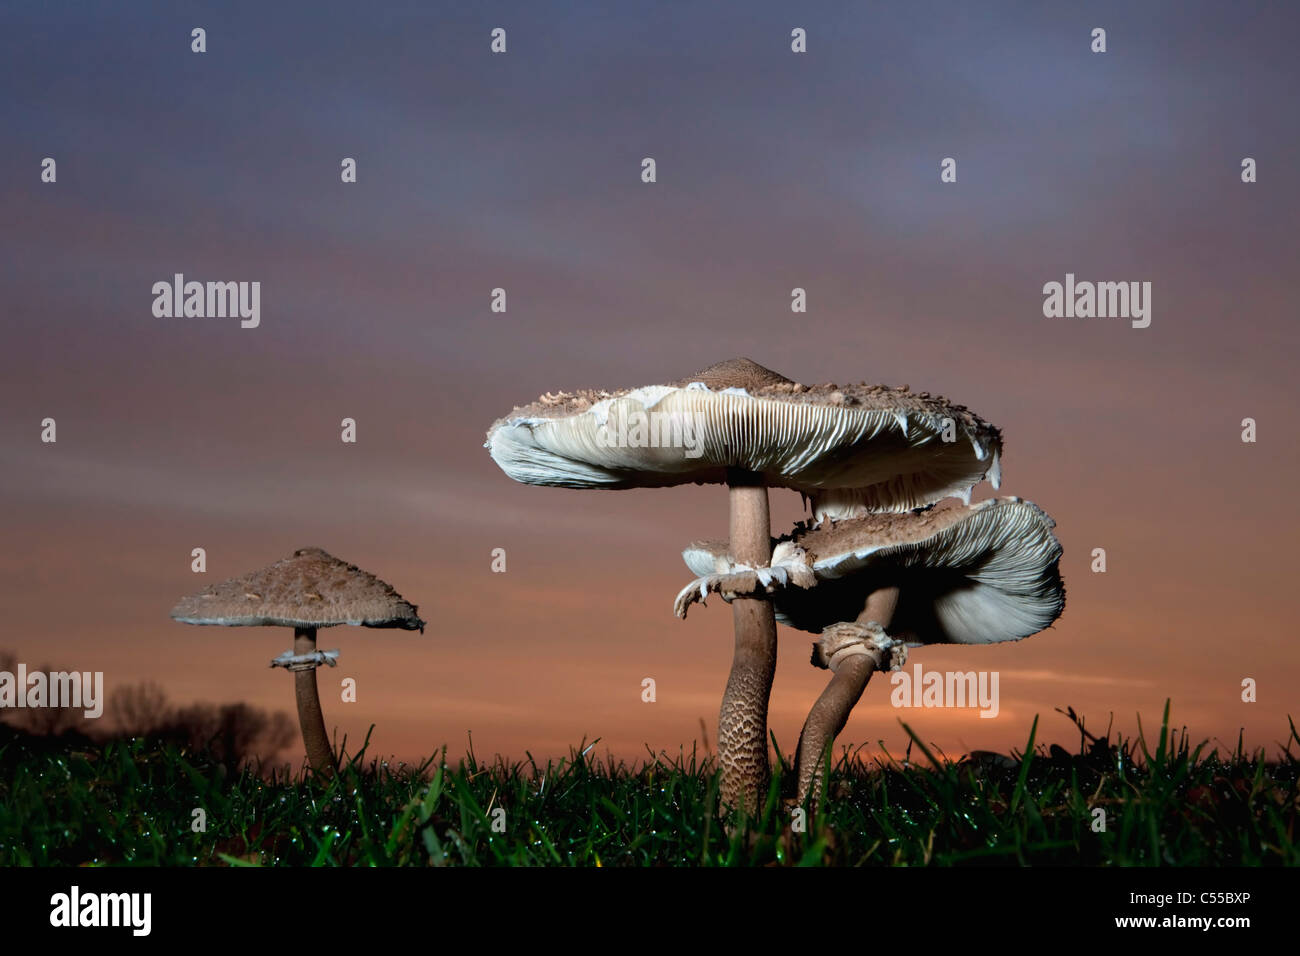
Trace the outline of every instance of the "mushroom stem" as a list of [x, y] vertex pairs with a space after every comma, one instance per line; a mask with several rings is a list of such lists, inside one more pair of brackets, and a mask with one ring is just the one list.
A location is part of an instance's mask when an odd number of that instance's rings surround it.
[[[732, 602], [735, 638], [733, 663], [720, 710], [718, 737], [719, 759], [722, 771], [720, 804], [755, 815], [769, 779], [767, 710], [776, 663], [777, 637], [773, 605], [767, 595], [737, 596]], [[760, 474], [732, 469], [728, 474], [730, 505], [730, 548], [736, 562], [755, 568], [768, 566], [771, 549], [770, 520], [767, 488]]]
[[[835, 670], [826, 688], [812, 707], [801, 732], [797, 754], [798, 801], [802, 804], [811, 794], [815, 805], [821, 799], [824, 783], [823, 777], [829, 749], [845, 725], [852, 709], [860, 699], [872, 674], [880, 666], [876, 656], [861, 654], [845, 659]], [[886, 629], [891, 622], [899, 596], [898, 587], [885, 587], [872, 592], [857, 619], [858, 623], [875, 623]]]
[[[334, 759], [329, 742], [319, 699], [315, 666], [294, 672], [296, 702], [301, 730], [310, 766], [315, 773], [324, 776], [332, 775], [335, 771]], [[316, 628], [295, 628], [294, 655], [304, 655], [314, 653], [316, 649]]]

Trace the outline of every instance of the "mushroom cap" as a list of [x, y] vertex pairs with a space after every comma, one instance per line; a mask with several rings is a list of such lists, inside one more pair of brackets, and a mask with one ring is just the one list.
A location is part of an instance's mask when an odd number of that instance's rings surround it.
[[[1055, 522], [1033, 502], [1005, 496], [969, 506], [941, 507], [918, 513], [868, 516], [799, 530], [774, 542], [789, 541], [803, 549], [818, 584], [812, 588], [784, 587], [771, 594], [778, 622], [816, 634], [833, 623], [856, 620], [869, 594], [880, 587], [899, 586], [899, 600], [888, 633], [913, 645], [943, 643], [976, 644], [1019, 640], [1050, 626], [1064, 610], [1065, 591], [1059, 572], [1060, 546], [1054, 534]], [[693, 573], [705, 576], [727, 562], [725, 542], [695, 542], [682, 554]]]
[[[996, 485], [1000, 480], [1001, 434], [965, 408], [926, 393], [875, 385], [801, 385], [745, 358], [717, 364], [676, 382], [613, 392], [587, 390], [543, 396], [493, 423], [484, 445], [507, 476], [523, 483], [574, 488], [624, 489], [698, 483], [726, 483], [729, 468], [760, 473], [768, 486], [792, 488], [813, 498], [815, 514], [842, 517], [863, 513], [908, 511], [953, 495], [969, 500], [970, 489], [987, 475]], [[951, 441], [942, 440], [949, 421]]]
[[298, 628], [318, 628], [346, 624], [382, 628], [423, 629], [425, 622], [418, 617], [417, 608], [403, 599], [391, 586], [371, 574], [338, 559], [319, 548], [304, 548], [264, 569], [219, 583], [181, 600], [171, 611], [171, 618], [186, 624], [230, 626], [288, 626]]

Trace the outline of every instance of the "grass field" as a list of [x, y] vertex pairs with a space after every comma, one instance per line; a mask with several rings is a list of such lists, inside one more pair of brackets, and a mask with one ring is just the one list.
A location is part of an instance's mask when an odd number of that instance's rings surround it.
[[366, 759], [364, 746], [335, 780], [323, 785], [282, 771], [225, 773], [201, 752], [188, 752], [138, 739], [72, 748], [11, 743], [0, 748], [0, 865], [557, 865], [596, 866], [1087, 864], [1091, 865], [1296, 865], [1300, 860], [1295, 837], [1300, 805], [1300, 761], [1292, 746], [1300, 742], [1293, 721], [1277, 759], [1191, 744], [1185, 731], [1170, 730], [1168, 706], [1156, 740], [1099, 738], [1081, 729], [1073, 749], [1037, 744], [1037, 718], [1022, 753], [947, 761], [914, 735], [907, 752], [868, 765], [844, 758], [832, 770], [827, 804], [801, 826], [779, 792], [792, 774], [781, 759], [761, 818], [731, 828], [715, 811], [717, 779], [711, 759], [652, 757], [639, 767], [594, 759], [594, 744], [558, 761], [447, 764], [440, 755], [415, 768]]

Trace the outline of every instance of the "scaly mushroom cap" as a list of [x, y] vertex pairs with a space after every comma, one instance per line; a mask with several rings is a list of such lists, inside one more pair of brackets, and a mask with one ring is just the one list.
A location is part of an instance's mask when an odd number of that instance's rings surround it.
[[[953, 495], [969, 500], [970, 489], [986, 476], [998, 485], [1001, 433], [964, 408], [928, 394], [876, 385], [801, 385], [744, 358], [720, 363], [677, 382], [614, 392], [589, 390], [545, 396], [493, 423], [484, 445], [507, 476], [524, 483], [565, 487], [618, 489], [698, 483], [726, 483], [728, 468], [760, 473], [768, 486], [792, 488], [812, 497], [816, 516], [844, 517], [871, 512], [912, 510]], [[945, 425], [954, 441], [943, 441]]]
[[424, 622], [417, 616], [417, 608], [403, 599], [390, 585], [353, 565], [345, 563], [319, 548], [306, 548], [262, 570], [216, 584], [180, 601], [170, 614], [173, 619], [188, 624], [234, 626], [286, 626], [298, 628], [318, 628], [346, 624], [382, 628], [424, 629]]
[[[1022, 639], [1047, 627], [1063, 612], [1065, 592], [1059, 572], [1060, 546], [1053, 533], [1054, 521], [1032, 502], [1006, 496], [969, 506], [944, 507], [913, 514], [868, 516], [797, 531], [774, 542], [803, 549], [803, 558], [818, 582], [811, 589], [783, 586], [771, 593], [778, 622], [816, 634], [834, 623], [855, 620], [870, 592], [886, 586], [899, 586], [899, 601], [888, 632], [912, 645], [939, 643], [990, 643]], [[726, 570], [730, 563], [725, 542], [695, 542], [682, 553], [690, 570], [702, 577]]]

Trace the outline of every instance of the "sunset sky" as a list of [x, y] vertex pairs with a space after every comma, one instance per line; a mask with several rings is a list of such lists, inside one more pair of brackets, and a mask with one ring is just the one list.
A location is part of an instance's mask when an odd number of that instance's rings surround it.
[[[914, 650], [923, 668], [999, 671], [1001, 711], [893, 709], [885, 679], [874, 678], [839, 742], [905, 750], [904, 721], [948, 753], [1023, 746], [1037, 713], [1040, 741], [1078, 742], [1058, 707], [1074, 706], [1098, 729], [1157, 726], [1165, 698], [1195, 739], [1276, 749], [1300, 708], [1295, 572], [1300, 244], [1299, 12], [1293, 5], [1180, 2], [1103, 5], [925, 3], [709, 4], [273, 4], [4, 5], [0, 10], [0, 275], [0, 621], [0, 646], [26, 663], [104, 672], [108, 688], [153, 679], [175, 702], [240, 700], [292, 712], [292, 679], [266, 664], [293, 643], [287, 629], [185, 627], [167, 617], [177, 598], [315, 544], [378, 575], [421, 608], [426, 633], [346, 628], [322, 631], [319, 645], [343, 651], [339, 669], [320, 671], [326, 723], [357, 741], [373, 723], [372, 755], [463, 754], [556, 757], [583, 741], [631, 760], [713, 739], [732, 648], [731, 612], [719, 599], [677, 621], [671, 600], [690, 577], [679, 552], [692, 539], [727, 535], [727, 491], [718, 486], [611, 492], [530, 487], [508, 480], [481, 446], [492, 421], [548, 390], [656, 384], [740, 355], [801, 381], [906, 383], [964, 404], [1005, 432], [1002, 492], [1032, 499], [1056, 519], [1068, 605], [1056, 627], [1017, 644]], [[261, 326], [226, 318], [155, 318], [151, 287], [182, 272], [187, 279], [261, 282]], [[1043, 317], [1043, 285], [1078, 279], [1152, 283], [1152, 323]], [[786, 753], [828, 674], [808, 666], [811, 635], [783, 628], [770, 725]], [[802, 517], [798, 494], [772, 492], [774, 531]], [[808, 313], [791, 313], [791, 288], [807, 288]], [[207, 549], [208, 574], [190, 572], [192, 548]], [[489, 52], [492, 28], [507, 30], [508, 53]], [[357, 703], [339, 701], [341, 678], [357, 679]], [[808, 53], [790, 52], [792, 28], [807, 29]], [[342, 158], [357, 159], [358, 183], [340, 182]], [[1106, 28], [1107, 53], [1090, 52], [1092, 28]], [[508, 312], [489, 311], [494, 287], [507, 289]], [[340, 442], [342, 418], [357, 420], [357, 443]], [[957, 159], [957, 183], [939, 181], [944, 157]], [[190, 52], [193, 27], [206, 28], [207, 53]], [[1241, 182], [1243, 158], [1257, 160], [1258, 183]], [[645, 156], [656, 159], [658, 182], [640, 182]], [[492, 549], [506, 549], [507, 573], [491, 572]], [[40, 441], [44, 418], [57, 420], [57, 443]], [[1091, 572], [1093, 548], [1106, 549], [1107, 573]], [[57, 160], [57, 182], [41, 182], [43, 158]], [[1241, 702], [1246, 677], [1258, 680], [1258, 702]], [[1241, 441], [1243, 418], [1257, 421], [1258, 442]], [[644, 677], [656, 679], [657, 702], [641, 702]]]

